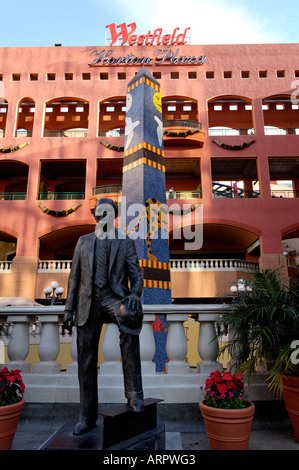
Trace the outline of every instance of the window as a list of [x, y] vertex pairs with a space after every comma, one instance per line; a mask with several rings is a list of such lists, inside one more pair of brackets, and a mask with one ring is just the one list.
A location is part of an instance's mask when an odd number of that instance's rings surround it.
[[170, 72], [170, 79], [174, 80], [179, 79], [179, 72]]
[[108, 77], [108, 72], [101, 72], [99, 76], [99, 79], [102, 80], [108, 80], [109, 76]]
[[113, 106], [106, 106], [106, 111], [109, 112], [114, 112], [115, 111], [115, 107]]
[[36, 73], [30, 73], [29, 76], [29, 81], [38, 81], [38, 74]]
[[214, 105], [214, 111], [222, 111], [222, 105]]
[[82, 73], [82, 80], [91, 80], [91, 74], [89, 73]]
[[61, 106], [60, 108], [60, 112], [68, 112], [68, 106]]
[[262, 106], [262, 110], [269, 110], [269, 105], [267, 104], [263, 104]]
[[76, 108], [76, 112], [81, 113], [79, 112], [84, 112], [84, 106], [77, 106]]
[[0, 74], [0, 81], [4, 80], [3, 79], [3, 74]]
[[250, 78], [250, 72], [248, 71], [241, 71], [241, 78]]
[[229, 105], [229, 109], [232, 111], [234, 111], [238, 110], [238, 106], [236, 105]]
[[188, 72], [188, 79], [197, 79], [197, 72]]
[[56, 74], [54, 73], [47, 73], [47, 81], [54, 81], [56, 78]]
[[118, 72], [117, 75], [117, 79], [120, 80], [126, 80], [126, 72]]
[[299, 78], [299, 70], [295, 70], [294, 72], [294, 76], [297, 78]]
[[12, 81], [20, 81], [21, 77], [21, 75], [19, 74], [13, 73], [12, 76]]
[[245, 104], [245, 110], [251, 111], [252, 109], [252, 105], [247, 104], [246, 106]]
[[161, 72], [153, 72], [153, 74], [154, 78], [159, 79], [161, 79]]
[[279, 110], [283, 110], [284, 108], [284, 104], [276, 104], [276, 109]]
[[259, 78], [267, 78], [268, 72], [265, 70], [261, 70], [263, 71], [259, 71]]
[[232, 72], [230, 71], [224, 71], [223, 73], [224, 79], [231, 79], [232, 77]]
[[297, 104], [292, 104], [292, 109], [297, 110], [299, 109], [299, 105]]
[[183, 111], [191, 111], [192, 109], [191, 105], [184, 105], [183, 107]]
[[64, 80], [73, 80], [73, 73], [65, 73], [64, 76]]
[[277, 70], [277, 78], [284, 78], [285, 76], [285, 71], [283, 70]]
[[214, 79], [214, 71], [207, 71], [206, 74], [206, 79]]

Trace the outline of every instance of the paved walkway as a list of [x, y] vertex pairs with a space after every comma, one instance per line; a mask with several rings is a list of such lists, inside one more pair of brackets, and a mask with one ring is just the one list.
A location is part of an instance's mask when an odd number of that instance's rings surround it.
[[[48, 404], [27, 404], [22, 414], [11, 450], [37, 450], [57, 431], [67, 422], [77, 417], [78, 405]], [[166, 439], [166, 450], [183, 450], [191, 452], [210, 449], [203, 421], [198, 404], [158, 404], [158, 423], [165, 423]], [[277, 401], [273, 402], [256, 402], [256, 411], [252, 425], [252, 430], [248, 450], [299, 450], [299, 444], [296, 440], [283, 402]]]

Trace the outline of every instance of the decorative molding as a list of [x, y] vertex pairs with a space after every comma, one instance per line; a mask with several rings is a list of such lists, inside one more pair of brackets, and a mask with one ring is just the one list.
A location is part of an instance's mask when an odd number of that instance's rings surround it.
[[43, 212], [49, 215], [56, 217], [63, 217], [67, 216], [73, 212], [75, 212], [78, 208], [82, 206], [82, 202], [78, 203], [71, 208], [70, 209], [61, 211], [57, 211], [49, 209], [46, 207], [40, 202], [38, 205]]
[[227, 150], [241, 150], [248, 147], [249, 146], [255, 142], [255, 139], [252, 139], [243, 143], [244, 144], [237, 145], [233, 145], [225, 144], [222, 142], [216, 139], [212, 139], [212, 142], [219, 146], [220, 147]]
[[14, 152], [18, 150], [20, 150], [30, 143], [30, 142], [27, 141], [27, 142], [21, 144], [15, 147], [1, 148], [0, 149], [0, 153], [9, 153]]

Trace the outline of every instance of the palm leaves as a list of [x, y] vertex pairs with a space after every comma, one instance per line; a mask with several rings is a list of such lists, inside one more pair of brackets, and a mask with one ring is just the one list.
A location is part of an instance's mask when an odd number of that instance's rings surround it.
[[[219, 330], [224, 325], [228, 325], [231, 333], [230, 339], [220, 351], [228, 349], [233, 361], [238, 364], [241, 372], [247, 375], [248, 381], [255, 370], [265, 361], [270, 361], [271, 366], [267, 376], [269, 383], [269, 388], [274, 388], [277, 393], [280, 389], [281, 374], [299, 375], [299, 367], [293, 364], [290, 359], [292, 351], [291, 346], [292, 341], [299, 339], [299, 282], [291, 282], [281, 277], [281, 269], [267, 269], [261, 272], [257, 271], [251, 271], [248, 283], [252, 288], [250, 292], [245, 291], [238, 294], [231, 310], [225, 313], [219, 321]], [[220, 339], [222, 335], [218, 334], [216, 338]]]

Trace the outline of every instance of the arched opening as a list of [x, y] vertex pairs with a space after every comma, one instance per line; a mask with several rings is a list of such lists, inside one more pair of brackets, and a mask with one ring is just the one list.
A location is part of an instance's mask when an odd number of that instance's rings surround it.
[[115, 137], [119, 137], [124, 136], [125, 125], [126, 107], [126, 96], [116, 96], [104, 100], [99, 103], [98, 136]]
[[94, 231], [95, 225], [77, 225], [75, 226], [71, 226], [52, 231], [44, 235], [39, 238], [39, 259], [42, 260], [72, 260], [72, 259], [76, 244], [80, 236], [85, 235]]
[[17, 119], [15, 137], [32, 137], [34, 121], [35, 107], [35, 101], [31, 98], [26, 97], [19, 102]]
[[221, 96], [213, 98], [208, 101], [209, 135], [213, 136], [240, 135], [250, 135], [254, 134], [253, 121], [252, 101], [249, 98], [232, 95], [228, 96]]
[[[259, 248], [259, 235], [253, 231], [245, 228], [231, 225], [227, 223], [206, 223], [201, 226], [189, 225], [171, 231], [169, 240], [170, 252], [170, 263], [172, 288], [172, 297], [176, 303], [195, 302], [214, 303], [228, 294], [231, 285], [241, 278], [246, 278], [249, 269], [258, 268]], [[202, 237], [202, 247], [195, 249], [186, 249], [186, 243], [193, 242], [190, 237], [191, 231], [197, 237]]]
[[6, 125], [7, 119], [8, 105], [8, 101], [3, 98], [0, 96], [0, 138], [4, 138], [5, 136]]
[[89, 102], [80, 98], [68, 97], [59, 98], [53, 99], [47, 102], [45, 108], [44, 131], [44, 137], [88, 137], [89, 107]]
[[299, 107], [298, 103], [293, 102], [290, 94], [283, 94], [281, 95], [275, 95], [264, 98], [262, 104], [264, 120], [264, 129], [265, 135], [274, 135], [299, 134], [299, 120], [298, 111]]

